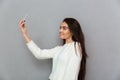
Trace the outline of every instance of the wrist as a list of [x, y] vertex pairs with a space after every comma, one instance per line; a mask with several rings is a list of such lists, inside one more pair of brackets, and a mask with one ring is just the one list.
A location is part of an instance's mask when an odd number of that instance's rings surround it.
[[27, 33], [23, 33], [23, 36], [28, 36], [28, 34]]
[[24, 37], [26, 42], [29, 43], [31, 40], [29, 36], [27, 35], [29, 34], [23, 34]]

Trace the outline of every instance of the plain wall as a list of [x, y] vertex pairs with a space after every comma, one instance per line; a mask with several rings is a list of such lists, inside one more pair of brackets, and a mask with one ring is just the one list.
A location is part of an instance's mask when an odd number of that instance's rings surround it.
[[58, 32], [60, 24], [64, 18], [68, 17], [72, 17], [77, 19], [80, 23], [84, 33], [86, 41], [86, 49], [88, 54], [87, 65], [86, 80], [120, 80], [120, 26], [120, 1], [118, 0], [0, 0], [0, 80], [48, 80], [52, 67], [52, 61], [51, 59], [45, 60], [37, 60], [31, 53], [28, 49], [25, 42], [23, 37], [19, 28], [19, 22], [26, 14], [28, 15], [26, 18], [27, 29], [30, 36], [40, 48], [51, 48], [57, 45], [61, 45], [61, 40], [59, 38], [59, 32]]

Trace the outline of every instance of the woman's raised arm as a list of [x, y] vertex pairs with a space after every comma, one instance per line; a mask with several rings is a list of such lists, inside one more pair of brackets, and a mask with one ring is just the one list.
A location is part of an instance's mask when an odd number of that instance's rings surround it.
[[21, 20], [19, 23], [20, 28], [22, 32], [23, 36], [25, 39], [28, 44], [31, 40], [29, 36], [28, 37], [27, 29], [25, 24], [25, 20]]

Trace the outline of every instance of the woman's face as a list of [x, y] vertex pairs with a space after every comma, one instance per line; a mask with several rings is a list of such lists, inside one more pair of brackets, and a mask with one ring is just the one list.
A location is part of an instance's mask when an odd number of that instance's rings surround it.
[[60, 26], [59, 35], [61, 39], [63, 39], [67, 40], [72, 39], [72, 34], [69, 28], [69, 27], [66, 22], [62, 22]]

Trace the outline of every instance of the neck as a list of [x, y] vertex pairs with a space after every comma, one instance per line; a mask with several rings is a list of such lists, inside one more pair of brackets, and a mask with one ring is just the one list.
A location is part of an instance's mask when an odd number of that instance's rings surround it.
[[74, 41], [70, 38], [71, 39], [67, 39], [66, 38], [65, 43], [70, 43]]

